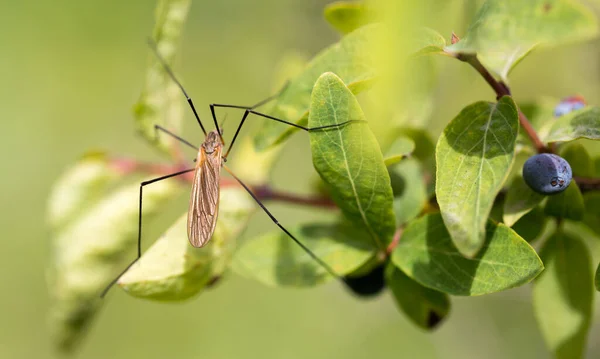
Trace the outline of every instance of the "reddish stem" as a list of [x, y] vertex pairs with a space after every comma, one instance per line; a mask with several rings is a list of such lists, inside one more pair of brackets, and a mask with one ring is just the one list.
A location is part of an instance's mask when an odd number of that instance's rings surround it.
[[386, 250], [387, 257], [388, 255], [389, 257], [398, 244], [402, 235], [404, 228], [402, 227], [398, 227], [400, 228], [397, 228], [394, 234], [392, 241], [388, 246]]
[[[297, 204], [311, 206], [333, 208], [337, 208], [336, 204], [329, 198], [320, 196], [311, 196], [307, 197], [285, 192], [277, 191], [266, 185], [260, 185], [258, 186], [250, 186], [257, 197], [261, 200], [270, 200]], [[189, 168], [183, 165], [175, 165], [157, 164], [142, 162], [132, 159], [119, 157], [109, 159], [109, 165], [118, 172], [123, 175], [139, 172], [162, 176], [184, 170]], [[237, 181], [227, 178], [222, 178], [220, 183], [221, 187], [240, 186]], [[191, 183], [194, 177], [194, 172], [190, 172], [177, 177], [179, 180]]]

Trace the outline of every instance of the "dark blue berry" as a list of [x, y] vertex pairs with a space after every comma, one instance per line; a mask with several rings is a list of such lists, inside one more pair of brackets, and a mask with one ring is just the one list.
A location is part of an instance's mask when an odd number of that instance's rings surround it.
[[567, 114], [571, 112], [585, 107], [586, 103], [584, 98], [580, 96], [574, 96], [568, 97], [563, 99], [554, 109], [554, 116], [559, 117]]
[[548, 195], [558, 193], [563, 191], [570, 185], [572, 178], [572, 171], [568, 162], [561, 157], [554, 154], [543, 153], [530, 157], [525, 163], [523, 167], [523, 177], [525, 181], [531, 189], [539, 193]]

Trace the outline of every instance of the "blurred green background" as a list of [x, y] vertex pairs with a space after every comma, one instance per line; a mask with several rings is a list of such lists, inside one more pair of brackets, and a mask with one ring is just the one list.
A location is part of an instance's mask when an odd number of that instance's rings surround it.
[[[46, 324], [49, 304], [45, 275], [49, 263], [50, 235], [45, 225], [46, 200], [53, 183], [63, 170], [89, 149], [105, 149], [113, 153], [157, 160], [161, 158], [134, 131], [131, 108], [143, 85], [148, 55], [146, 39], [152, 32], [155, 1], [3, 1], [0, 5], [0, 70], [0, 110], [2, 121], [0, 148], [3, 158], [1, 229], [3, 233], [0, 309], [0, 358], [45, 358], [54, 356]], [[424, 333], [399, 313], [387, 292], [373, 301], [354, 298], [335, 282], [312, 290], [271, 289], [233, 275], [214, 289], [182, 304], [163, 304], [134, 299], [117, 288], [112, 291], [77, 356], [83, 358], [368, 358], [544, 358], [548, 356], [533, 316], [528, 287], [477, 298], [454, 298], [451, 316], [435, 333]], [[251, 104], [269, 95], [273, 91], [274, 67], [285, 52], [296, 51], [309, 57], [339, 37], [321, 17], [325, 0], [193, 1], [176, 70], [196, 102], [202, 118], [209, 119], [208, 102]], [[580, 93], [592, 104], [600, 104], [600, 41], [535, 52], [515, 69], [512, 86], [516, 100], [533, 100], [537, 95], [564, 96]], [[430, 129], [436, 137], [447, 122], [466, 104], [482, 99], [493, 100], [493, 93], [471, 69], [457, 61], [440, 58], [440, 84], [436, 93], [436, 105]], [[299, 133], [289, 142], [274, 170], [274, 186], [297, 192], [307, 191], [312, 173], [307, 136]], [[428, 18], [422, 21], [444, 34], [463, 33], [477, 1], [434, 1]], [[283, 224], [292, 224], [310, 217], [310, 211], [272, 203], [270, 207]], [[256, 213], [244, 237], [275, 229], [272, 223], [261, 213]], [[596, 320], [588, 344], [590, 358], [600, 357], [600, 326]], [[184, 137], [198, 144], [203, 137], [187, 111]], [[232, 134], [237, 116], [231, 111], [226, 132]]]

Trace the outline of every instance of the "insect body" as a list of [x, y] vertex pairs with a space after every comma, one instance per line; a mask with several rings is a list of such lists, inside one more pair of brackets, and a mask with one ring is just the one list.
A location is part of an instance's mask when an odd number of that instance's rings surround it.
[[217, 129], [208, 133], [207, 137], [200, 147], [197, 155], [195, 173], [191, 192], [191, 196], [189, 204], [187, 229], [188, 237], [191, 244], [195, 247], [201, 247], [208, 243], [215, 229], [218, 215], [219, 203], [219, 189], [220, 173], [223, 161], [222, 152], [223, 144]]

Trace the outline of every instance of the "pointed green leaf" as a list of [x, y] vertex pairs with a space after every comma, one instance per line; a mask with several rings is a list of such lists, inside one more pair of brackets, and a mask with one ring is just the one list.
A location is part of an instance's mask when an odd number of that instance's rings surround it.
[[551, 216], [579, 221], [583, 219], [585, 208], [583, 198], [580, 190], [576, 183], [572, 182], [566, 190], [557, 194], [548, 197], [544, 210], [547, 215]]
[[444, 54], [444, 47], [446, 46], [446, 42], [445, 38], [436, 31], [432, 29], [428, 28], [422, 28], [420, 32], [411, 38], [411, 45], [410, 45], [414, 52], [415, 57], [416, 56], [432, 54]]
[[583, 195], [584, 204], [585, 210], [583, 221], [589, 228], [597, 234], [600, 235], [600, 192], [592, 191], [593, 192], [588, 192]]
[[194, 248], [189, 243], [187, 233], [187, 213], [174, 223], [169, 230], [146, 251], [137, 263], [120, 278], [118, 283], [125, 291], [134, 296], [149, 299], [169, 301], [186, 299], [196, 294], [209, 284], [222, 276], [230, 264], [236, 244], [237, 237], [246, 226], [250, 215], [257, 205], [242, 187], [224, 187], [220, 193], [220, 202], [217, 226], [210, 242], [202, 248]]
[[53, 230], [59, 230], [70, 222], [74, 220], [90, 206], [99, 200], [109, 186], [115, 183], [120, 177], [116, 169], [110, 166], [108, 159], [103, 153], [90, 153], [86, 155], [64, 173], [54, 185], [48, 201], [48, 222]]
[[589, 251], [579, 238], [562, 233], [555, 233], [546, 243], [540, 253], [546, 269], [535, 281], [533, 287], [533, 301], [535, 313], [544, 338], [555, 358], [562, 359], [572, 359], [583, 358], [584, 351], [592, 315], [593, 289], [592, 266]]
[[330, 189], [333, 199], [341, 209], [346, 218], [366, 229], [373, 244], [383, 250], [391, 240], [395, 230], [395, 219], [393, 211], [393, 196], [390, 178], [377, 141], [368, 126], [361, 108], [356, 99], [339, 77], [332, 73], [325, 73], [318, 80], [312, 93], [309, 121], [309, 127], [316, 127], [339, 124], [349, 121], [361, 121], [327, 129], [310, 132], [310, 142], [313, 161], [316, 170]]
[[599, 264], [596, 270], [595, 274], [595, 278], [594, 282], [596, 290], [599, 291], [600, 291], [600, 264]]
[[[138, 209], [139, 183], [120, 187], [89, 207], [74, 221], [57, 233], [53, 241], [53, 256], [51, 290], [54, 302], [51, 312], [51, 329], [57, 346], [66, 350], [71, 349], [79, 340], [101, 304], [100, 293], [126, 266], [134, 257], [133, 250], [136, 245], [138, 226]], [[144, 220], [148, 221], [170, 200], [179, 193], [180, 185], [175, 181], [161, 181], [148, 186], [144, 193]]]
[[[347, 35], [339, 42], [325, 49], [314, 57], [302, 73], [292, 80], [275, 102], [269, 114], [275, 117], [300, 124], [306, 124], [311, 98], [311, 92], [314, 85], [321, 74], [328, 71], [334, 72], [341, 77], [351, 90], [356, 94], [367, 89], [376, 77], [376, 55], [371, 47], [380, 31], [380, 25], [372, 24], [363, 27]], [[280, 142], [289, 135], [298, 129], [297, 128], [281, 124], [274, 121], [268, 121], [262, 126], [262, 130], [255, 138], [255, 144], [257, 148], [262, 149]]]
[[541, 207], [536, 207], [530, 211], [522, 217], [513, 225], [512, 224], [512, 229], [525, 240], [530, 243], [539, 238], [543, 233], [547, 222], [547, 218], [544, 212]]
[[476, 254], [485, 241], [485, 226], [495, 198], [508, 175], [513, 162], [517, 134], [519, 125], [516, 105], [510, 97], [504, 96], [498, 103], [478, 102], [464, 108], [457, 117], [452, 120], [440, 137], [436, 149], [436, 195], [444, 221], [458, 249], [465, 255], [472, 256]]
[[338, 1], [325, 6], [324, 15], [327, 21], [338, 31], [343, 34], [349, 33], [363, 26], [375, 21], [374, 14], [364, 2], [350, 1]]
[[507, 226], [512, 227], [516, 222], [539, 204], [546, 197], [535, 192], [525, 183], [522, 176], [518, 176], [515, 176], [508, 189], [505, 201], [504, 200], [503, 221]]
[[487, 237], [483, 247], [474, 258], [463, 257], [456, 249], [445, 227], [440, 214], [430, 214], [413, 221], [408, 225], [392, 255], [392, 261], [406, 274], [424, 286], [453, 295], [472, 296], [487, 294], [519, 286], [528, 282], [537, 276], [543, 269], [543, 264], [532, 247], [507, 226], [489, 221], [486, 229]]
[[568, 0], [502, 0], [488, 0], [483, 5], [468, 29], [466, 34], [458, 43], [446, 47], [446, 51], [458, 53], [476, 53], [485, 66], [496, 73], [506, 82], [511, 69], [530, 52], [536, 47], [543, 45], [551, 46], [562, 43], [592, 38], [597, 35], [598, 25], [593, 12], [577, 2]]
[[422, 328], [427, 330], [431, 330], [437, 327], [446, 317], [450, 310], [450, 300], [447, 294], [428, 288], [421, 285], [409, 277], [396, 267], [390, 261], [386, 268], [385, 276], [387, 285], [392, 292], [396, 303], [398, 307], [413, 323]]
[[426, 205], [428, 200], [425, 183], [423, 177], [423, 172], [420, 164], [415, 158], [409, 158], [396, 165], [389, 169], [389, 172], [394, 196], [393, 205], [397, 226], [400, 226], [415, 218], [423, 209]]
[[589, 177], [593, 177], [595, 172], [594, 168], [594, 164], [588, 152], [584, 146], [580, 143], [570, 143], [564, 148], [560, 152], [560, 156], [564, 158], [569, 164], [572, 170], [573, 176]]
[[[152, 51], [150, 55], [151, 60], [146, 75], [146, 82], [139, 99], [134, 108], [136, 127], [147, 140], [166, 152], [175, 140], [168, 136], [156, 136], [154, 125], [160, 125], [177, 133], [180, 128], [180, 123], [183, 116], [182, 107], [184, 103], [184, 98], [179, 88], [171, 79]], [[190, 6], [191, 0], [160, 0], [155, 12], [156, 22], [153, 32], [153, 38], [162, 57], [171, 65], [175, 56], [185, 20]]]
[[396, 138], [390, 147], [385, 154], [385, 160], [384, 160], [386, 167], [389, 167], [400, 162], [404, 158], [409, 155], [413, 152], [415, 148], [415, 144], [413, 140], [405, 136], [401, 136]]
[[[243, 244], [235, 254], [231, 268], [239, 275], [257, 280], [269, 286], [313, 287], [333, 279], [323, 267], [281, 230], [276, 231], [248, 241]], [[335, 273], [341, 276], [353, 272], [367, 262], [374, 254], [376, 249], [369, 240], [368, 233], [348, 223], [337, 223], [335, 224], [308, 224], [293, 228], [290, 231], [299, 241], [307, 247], [320, 259], [329, 265]]]
[[582, 109], [574, 111], [557, 119], [549, 131], [549, 134], [542, 139], [546, 142], [561, 142], [572, 141], [581, 138], [596, 140], [600, 140], [600, 107], [593, 106], [589, 106]]

